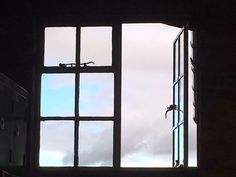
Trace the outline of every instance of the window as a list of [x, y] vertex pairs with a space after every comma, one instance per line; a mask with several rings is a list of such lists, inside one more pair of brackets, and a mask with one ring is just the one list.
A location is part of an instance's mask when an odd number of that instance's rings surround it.
[[114, 55], [115, 51], [119, 50], [119, 41], [114, 37], [117, 29], [110, 26], [106, 26], [86, 27], [78, 26], [76, 27], [45, 27], [45, 34], [44, 61], [41, 73], [41, 93], [40, 116], [40, 151], [39, 162], [40, 166], [109, 166], [107, 167], [116, 166], [119, 162], [119, 142], [114, 141], [114, 137], [120, 140], [120, 105], [120, 86], [120, 60], [119, 55]]
[[[165, 43], [167, 39], [161, 34], [155, 38], [163, 43], [156, 43], [151, 30], [160, 33], [167, 29], [167, 25], [159, 24], [125, 24], [121, 25], [93, 26], [59, 27], [45, 27], [44, 60], [41, 69], [40, 126], [40, 135], [39, 166], [46, 166], [93, 167], [148, 167], [195, 166], [196, 158], [196, 124], [187, 117], [193, 117], [192, 95], [191, 82], [191, 63], [190, 57], [193, 61], [193, 54], [190, 43], [191, 32], [172, 27], [173, 33], [168, 33], [171, 43], [179, 31], [181, 31], [174, 42], [174, 63], [171, 59], [171, 51], [166, 51], [166, 57], [162, 61], [169, 60], [167, 65], [170, 70], [165, 70], [166, 63], [160, 63], [156, 56], [150, 52], [158, 49], [165, 51], [164, 47], [170, 43]], [[142, 48], [136, 48], [136, 56], [125, 53], [126, 47], [131, 45], [129, 36], [136, 33], [140, 36], [134, 39], [134, 45], [142, 44]], [[164, 117], [166, 106], [174, 101], [168, 110], [173, 110], [173, 126], [169, 113], [166, 121]], [[140, 28], [149, 30], [150, 41], [145, 43], [145, 35], [138, 32]], [[132, 91], [127, 87], [127, 83], [132, 86]], [[145, 54], [139, 51], [148, 49]], [[168, 78], [162, 74], [167, 72]], [[164, 144], [164, 140], [168, 140], [168, 144]], [[173, 85], [173, 99], [172, 98], [172, 87]], [[126, 59], [131, 56], [132, 60]], [[157, 81], [162, 77], [161, 82]], [[172, 62], [174, 70], [172, 72]], [[171, 81], [174, 77], [172, 86]]]
[[196, 123], [194, 119], [194, 98], [193, 100], [194, 92], [193, 70], [194, 68], [194, 56], [193, 41], [193, 31], [189, 30], [187, 26], [180, 31], [173, 44], [174, 53], [173, 56], [173, 60], [174, 65], [173, 70], [173, 105], [172, 104], [173, 114], [173, 166], [177, 167], [182, 166], [188, 167], [189, 166], [197, 166], [197, 144]]

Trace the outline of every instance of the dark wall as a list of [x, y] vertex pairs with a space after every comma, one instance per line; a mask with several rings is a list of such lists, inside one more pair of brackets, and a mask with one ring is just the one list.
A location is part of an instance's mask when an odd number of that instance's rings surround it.
[[0, 47], [1, 57], [0, 64], [1, 72], [5, 74], [9, 77], [13, 79], [19, 84], [26, 88], [28, 90], [30, 89], [31, 85], [30, 81], [32, 80], [32, 62], [34, 58], [32, 54], [33, 48], [33, 37], [32, 24], [30, 19], [16, 16], [11, 16], [9, 17], [2, 17], [1, 20], [3, 22], [0, 26], [0, 41], [1, 39]]
[[221, 27], [209, 28], [206, 30], [202, 31], [201, 35], [200, 50], [201, 70], [199, 74], [201, 74], [201, 106], [200, 145], [201, 166], [210, 174], [214, 171], [215, 176], [228, 176], [232, 174], [236, 175], [234, 157], [236, 157], [236, 151], [235, 153], [236, 143], [235, 139], [236, 121], [235, 117], [236, 115], [236, 108], [235, 110], [236, 102], [235, 90], [236, 70], [236, 42], [235, 27], [231, 26], [219, 26]]
[[166, 0], [157, 1], [152, 0], [138, 1], [133, 0], [121, 1], [102, 0], [98, 1], [78, 1], [66, 0], [68, 1], [56, 0], [48, 1], [44, 0], [38, 1], [29, 0], [22, 2], [18, 1], [14, 2], [8, 2], [1, 6], [0, 41], [0, 71], [6, 74], [28, 90], [31, 94], [32, 86], [32, 78], [35, 61], [38, 57], [39, 47], [36, 40], [38, 35], [37, 28], [42, 24], [70, 24], [84, 22], [96, 23], [107, 22], [161, 22], [177, 26], [181, 26], [188, 23], [196, 25], [198, 32], [198, 51], [197, 76], [199, 125], [199, 158], [200, 176], [205, 177], [210, 177], [231, 176], [236, 175], [235, 164], [236, 150], [236, 98], [235, 94], [236, 82], [236, 36], [235, 32], [236, 28], [233, 4], [229, 2], [206, 1]]

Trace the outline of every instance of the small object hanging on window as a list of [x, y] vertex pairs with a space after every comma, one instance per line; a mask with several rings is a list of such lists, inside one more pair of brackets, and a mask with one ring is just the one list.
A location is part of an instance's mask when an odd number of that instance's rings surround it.
[[[70, 67], [76, 67], [76, 63], [59, 63], [59, 67], [63, 68]], [[88, 67], [89, 64], [96, 64], [92, 61], [88, 61], [90, 62], [80, 63], [81, 68], [82, 67]]]
[[175, 105], [169, 105], [171, 106], [167, 107], [167, 111], [165, 113], [165, 118], [167, 118], [167, 113], [170, 111], [178, 109], [177, 108], [177, 106]]
[[90, 62], [81, 63], [80, 66], [84, 67], [88, 67], [88, 64], [96, 64], [92, 61], [88, 61]]
[[68, 67], [75, 67], [76, 65], [76, 63], [59, 63], [59, 67], [65, 68]]

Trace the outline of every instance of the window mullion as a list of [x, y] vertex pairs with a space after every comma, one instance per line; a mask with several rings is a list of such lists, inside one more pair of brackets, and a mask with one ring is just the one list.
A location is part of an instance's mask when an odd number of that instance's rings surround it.
[[79, 81], [80, 73], [79, 69], [80, 63], [80, 27], [77, 27], [76, 30], [76, 67], [75, 76], [76, 74], [75, 81], [75, 121], [74, 138], [74, 166], [76, 167], [78, 166], [79, 156], [78, 158], [79, 150], [79, 104]]
[[113, 139], [113, 165], [115, 168], [119, 168], [120, 166], [121, 152], [121, 25], [119, 24], [114, 26], [113, 25], [112, 38], [112, 64], [114, 67], [114, 120]]
[[[178, 106], [177, 104], [178, 112], [178, 125], [179, 125], [180, 119], [180, 114], [179, 110], [180, 104], [180, 78], [179, 80], [180, 72], [180, 60], [181, 40], [180, 36], [181, 36], [181, 32], [179, 37], [179, 38], [177, 42], [178, 42], [178, 81], [177, 79], [178, 85]], [[178, 134], [178, 152], [177, 150], [178, 154], [177, 156], [178, 158], [178, 164], [176, 165], [180, 165], [181, 164], [180, 159], [180, 136], [181, 136], [180, 133], [180, 127], [178, 126], [177, 130]]]
[[184, 30], [184, 166], [187, 167], [188, 167], [188, 30], [186, 27]]

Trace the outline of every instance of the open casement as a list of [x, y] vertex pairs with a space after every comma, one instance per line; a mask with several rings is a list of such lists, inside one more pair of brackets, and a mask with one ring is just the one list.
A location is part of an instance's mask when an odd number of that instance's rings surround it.
[[173, 112], [173, 129], [172, 127], [173, 135], [173, 167], [182, 167], [180, 166], [188, 167], [188, 31], [187, 27], [184, 27], [177, 36], [173, 43], [173, 105], [171, 105]]

